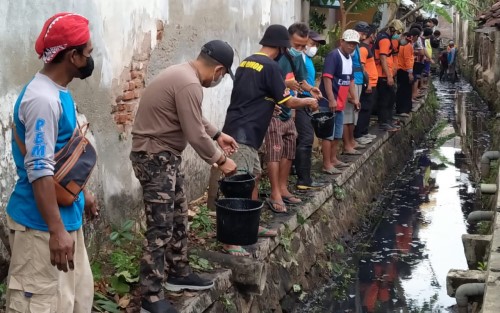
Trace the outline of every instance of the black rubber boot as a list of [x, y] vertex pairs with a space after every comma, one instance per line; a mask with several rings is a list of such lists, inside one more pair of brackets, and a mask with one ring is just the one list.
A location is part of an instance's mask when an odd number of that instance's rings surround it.
[[325, 186], [325, 184], [317, 183], [313, 181], [311, 177], [312, 157], [312, 151], [310, 150], [301, 149], [296, 151], [295, 167], [297, 178], [296, 188], [300, 190], [319, 189]]

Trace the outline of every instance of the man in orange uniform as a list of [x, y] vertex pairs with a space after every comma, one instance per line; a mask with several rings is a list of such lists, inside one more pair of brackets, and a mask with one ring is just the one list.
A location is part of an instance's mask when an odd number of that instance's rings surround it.
[[391, 39], [394, 34], [400, 33], [404, 30], [404, 26], [402, 22], [398, 20], [394, 20], [389, 23], [385, 29], [380, 32], [374, 45], [375, 55], [375, 59], [378, 73], [377, 94], [378, 117], [380, 129], [387, 131], [398, 131], [399, 127], [393, 124], [392, 119], [392, 113], [395, 96], [393, 70], [393, 48]]
[[414, 55], [413, 42], [417, 40], [420, 34], [419, 30], [413, 27], [409, 32], [405, 34], [403, 38], [400, 42], [400, 48], [398, 58], [398, 63], [397, 80], [398, 86], [396, 96], [396, 113], [404, 117], [408, 117], [412, 107], [412, 83], [414, 79], [413, 75]]
[[361, 108], [360, 112], [359, 112], [357, 124], [354, 131], [354, 139], [365, 138], [373, 140], [377, 137], [368, 133], [368, 129], [373, 106], [376, 96], [376, 88], [378, 80], [378, 74], [377, 69], [372, 51], [371, 46], [375, 39], [375, 28], [370, 26], [366, 31], [366, 38], [360, 43], [359, 47], [361, 63], [368, 77], [368, 82], [364, 87], [360, 98]]

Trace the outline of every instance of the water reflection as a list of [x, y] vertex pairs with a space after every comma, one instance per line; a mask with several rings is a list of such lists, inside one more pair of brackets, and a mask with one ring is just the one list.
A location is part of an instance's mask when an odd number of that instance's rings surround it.
[[[450, 268], [468, 268], [462, 252], [461, 234], [466, 232], [461, 206], [462, 202], [473, 196], [473, 190], [466, 176], [462, 175], [460, 169], [450, 165], [443, 169], [431, 170], [431, 168], [439, 168], [436, 160], [432, 160], [429, 151], [423, 151], [415, 160], [416, 165], [408, 167], [406, 175], [410, 174], [411, 180], [409, 184], [402, 183], [390, 201], [389, 217], [383, 220], [376, 232], [367, 257], [362, 257], [359, 262], [360, 296], [363, 298], [361, 312], [371, 313], [380, 312], [445, 312], [447, 307], [454, 304], [454, 300], [446, 295], [446, 274]], [[453, 161], [455, 148], [443, 147], [438, 151], [449, 161]], [[459, 190], [469, 190], [461, 197]]]
[[[476, 192], [471, 182], [473, 178], [470, 170], [471, 162], [471, 149], [480, 155], [488, 146], [489, 137], [485, 130], [484, 122], [474, 116], [486, 117], [488, 109], [468, 84], [461, 82], [453, 86], [435, 81], [440, 106], [439, 119], [447, 124], [441, 132], [449, 140], [437, 150], [422, 149], [417, 151], [397, 178], [386, 187], [377, 209], [385, 214], [372, 237], [366, 240], [369, 244], [365, 251], [349, 256], [357, 271], [357, 279], [348, 291], [349, 297], [340, 303], [333, 296], [340, 285], [335, 281], [317, 292], [316, 296], [295, 312], [370, 313], [423, 313], [452, 312], [451, 306], [457, 302], [446, 294], [446, 276], [450, 268], [468, 269], [463, 250], [461, 235], [468, 232], [466, 217], [477, 205]], [[454, 133], [464, 135], [464, 143], [458, 134], [453, 138]], [[437, 144], [430, 141], [429, 148]], [[463, 154], [462, 147], [468, 152]]]

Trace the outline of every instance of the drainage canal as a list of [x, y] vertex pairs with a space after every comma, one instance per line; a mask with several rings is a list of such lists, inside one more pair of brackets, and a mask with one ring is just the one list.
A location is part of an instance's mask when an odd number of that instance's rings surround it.
[[483, 119], [488, 113], [486, 106], [468, 84], [461, 82], [454, 85], [434, 81], [440, 107], [438, 121], [423, 145], [415, 148], [414, 154], [401, 173], [395, 173], [382, 194], [374, 203], [373, 215], [365, 228], [343, 242], [328, 248], [332, 255], [332, 262], [328, 265], [332, 275], [331, 283], [310, 294], [302, 294], [300, 298], [304, 301], [294, 312], [330, 312], [385, 313], [400, 312], [419, 313], [454, 312], [456, 300], [448, 296], [446, 290], [446, 275], [451, 268], [467, 269], [461, 236], [469, 231], [466, 220], [467, 216], [479, 203], [475, 186], [473, 182], [477, 169], [475, 163], [487, 147], [489, 140]]

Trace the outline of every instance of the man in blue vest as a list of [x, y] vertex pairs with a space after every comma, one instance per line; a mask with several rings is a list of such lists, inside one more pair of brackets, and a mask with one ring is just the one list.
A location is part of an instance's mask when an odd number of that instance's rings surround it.
[[91, 54], [93, 50], [87, 19], [79, 15], [70, 13], [59, 13], [47, 20], [35, 44], [35, 50], [44, 63], [43, 69], [35, 75], [22, 91], [15, 104], [13, 119], [17, 137], [24, 145], [12, 140], [12, 151], [17, 170], [18, 179], [7, 206], [7, 224], [10, 230], [11, 261], [7, 281], [7, 312], [28, 312], [89, 313], [92, 308], [94, 285], [82, 230], [82, 218], [85, 209], [92, 217], [98, 214], [93, 196], [85, 190], [71, 206], [58, 206], [54, 181], [54, 155], [68, 142], [77, 126], [77, 116], [74, 102], [67, 86], [74, 78], [84, 79], [91, 76], [94, 66]]

